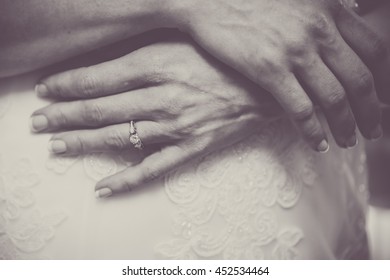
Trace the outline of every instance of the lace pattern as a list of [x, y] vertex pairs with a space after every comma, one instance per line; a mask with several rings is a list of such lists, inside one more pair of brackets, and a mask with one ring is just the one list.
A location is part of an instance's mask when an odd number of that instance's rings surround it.
[[[295, 259], [304, 258], [299, 253], [298, 245], [306, 238], [303, 230], [298, 226], [286, 226], [279, 218], [280, 209], [293, 209], [298, 203], [305, 189], [314, 187], [319, 176], [316, 161], [320, 155], [313, 152], [301, 141], [290, 141], [295, 133], [288, 122], [271, 126], [250, 138], [232, 147], [197, 160], [169, 174], [165, 180], [165, 188], [167, 195], [177, 206], [177, 210], [173, 217], [173, 238], [156, 246], [158, 257], [180, 259], [186, 258], [265, 259]], [[366, 243], [361, 241], [365, 236], [363, 228], [358, 228], [362, 235], [351, 243]], [[340, 253], [339, 258], [351, 258], [345, 253]], [[355, 181], [349, 181], [350, 185], [355, 185]], [[353, 212], [357, 205], [352, 205]], [[235, 155], [233, 160], [231, 153]]]
[[[274, 153], [286, 154], [285, 158], [293, 157], [298, 148], [279, 141], [275, 142], [281, 147], [269, 148], [276, 136], [282, 138], [285, 131], [276, 129], [273, 125], [262, 133], [223, 151], [208, 155], [185, 166], [169, 174], [165, 180], [165, 188], [167, 195], [177, 206], [177, 212], [174, 216], [173, 231], [175, 238], [156, 246], [157, 254], [164, 258], [224, 258], [229, 259], [252, 258], [295, 258], [299, 255], [294, 248], [304, 237], [303, 232], [297, 227], [286, 228], [281, 226], [272, 208], [279, 207], [288, 209], [294, 206], [298, 201], [303, 188], [302, 179], [294, 177], [305, 177], [309, 183], [316, 177], [315, 172], [301, 166], [296, 167], [303, 170], [311, 176], [285, 168]], [[266, 162], [260, 166], [253, 162]], [[272, 252], [268, 253], [268, 247], [272, 246]], [[232, 152], [236, 160], [232, 160]], [[306, 161], [301, 162], [306, 165]], [[288, 150], [287, 154], [283, 151]]]
[[3, 162], [0, 162], [0, 246], [0, 259], [18, 259], [29, 258], [29, 253], [37, 252], [45, 247], [46, 243], [55, 236], [55, 227], [65, 220], [65, 214], [60, 212], [52, 214], [41, 214], [38, 208], [36, 207], [32, 188], [39, 184], [40, 179], [33, 169], [31, 161], [27, 158], [20, 158], [17, 162], [9, 164], [6, 167]]

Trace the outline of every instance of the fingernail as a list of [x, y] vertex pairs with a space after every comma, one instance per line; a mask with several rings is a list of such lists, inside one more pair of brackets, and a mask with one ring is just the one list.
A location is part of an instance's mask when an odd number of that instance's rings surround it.
[[111, 189], [107, 188], [103, 188], [98, 190], [95, 192], [95, 197], [98, 198], [105, 198], [110, 197], [113, 193]]
[[43, 84], [37, 84], [35, 87], [35, 91], [39, 97], [47, 97], [49, 92], [47, 86]]
[[67, 149], [66, 144], [64, 141], [60, 140], [51, 140], [53, 141], [49, 141], [49, 145], [48, 148], [51, 153], [56, 153], [54, 154], [62, 153], [66, 152]]
[[348, 140], [346, 145], [348, 149], [349, 148], [352, 148], [356, 146], [357, 146], [358, 142], [358, 140], [356, 134], [354, 133]]
[[43, 130], [47, 128], [48, 126], [48, 119], [43, 115], [35, 115], [30, 118], [30, 129], [34, 132], [38, 132]]
[[325, 153], [329, 151], [329, 146], [328, 141], [324, 139], [325, 140], [322, 140], [320, 144], [317, 146], [317, 150], [321, 153]]
[[376, 140], [380, 139], [383, 135], [383, 131], [381, 125], [379, 125], [371, 132], [370, 137], [371, 135], [371, 140]]

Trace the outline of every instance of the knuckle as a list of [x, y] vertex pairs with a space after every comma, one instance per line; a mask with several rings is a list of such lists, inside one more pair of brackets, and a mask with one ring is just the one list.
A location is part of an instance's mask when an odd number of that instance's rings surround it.
[[176, 119], [165, 121], [164, 120], [164, 124], [166, 128], [165, 131], [171, 131], [173, 132], [180, 131], [181, 127], [182, 127], [181, 125], [180, 118], [174, 118]]
[[141, 183], [144, 183], [152, 181], [158, 179], [161, 175], [161, 171], [158, 169], [151, 167], [144, 167], [142, 170], [142, 176]]
[[356, 79], [355, 94], [357, 96], [367, 96], [371, 93], [374, 88], [374, 80], [372, 75], [371, 72], [367, 71], [365, 71]]
[[307, 56], [307, 48], [305, 44], [305, 40], [301, 40], [295, 39], [296, 40], [291, 40], [288, 45], [289, 45], [288, 52], [289, 50], [289, 54], [295, 57], [302, 58]]
[[180, 115], [181, 108], [181, 104], [179, 99], [172, 98], [166, 98], [168, 99], [161, 100], [161, 108], [163, 108], [164, 109], [160, 111], [164, 118], [165, 117], [169, 119], [173, 119], [177, 118], [178, 115]]
[[307, 48], [303, 45], [302, 44], [299, 50], [298, 49], [292, 50], [292, 54], [290, 56], [294, 65], [293, 66], [303, 71], [309, 67], [312, 67], [312, 65], [315, 65], [317, 57], [312, 53], [307, 51]]
[[305, 127], [304, 134], [304, 136], [306, 139], [310, 139], [315, 141], [316, 143], [319, 140], [323, 139], [323, 134], [321, 126], [312, 124], [311, 126]]
[[59, 97], [64, 98], [68, 97], [68, 92], [67, 88], [68, 88], [67, 84], [62, 80], [61, 76], [56, 76], [54, 77], [49, 79], [46, 83], [47, 86], [52, 94]]
[[121, 182], [121, 191], [126, 192], [131, 192], [134, 188], [134, 184], [127, 179], [126, 179]]
[[175, 127], [173, 131], [174, 136], [173, 139], [186, 139], [192, 136], [192, 134], [194, 131], [191, 127], [191, 126], [184, 124], [186, 123], [178, 122]]
[[162, 87], [162, 88], [166, 94], [165, 98], [158, 100], [158, 105], [155, 109], [154, 113], [162, 119], [166, 119], [173, 120], [177, 119], [178, 116], [183, 113], [184, 108], [188, 101], [186, 98], [189, 98], [188, 94], [184, 93], [184, 89], [177, 85], [170, 85]]
[[109, 149], [116, 150], [120, 150], [126, 148], [128, 143], [125, 140], [122, 136], [120, 132], [116, 129], [113, 129], [108, 132], [104, 141], [105, 147], [106, 145]]
[[301, 103], [292, 113], [292, 115], [293, 119], [300, 122], [309, 120], [313, 115], [314, 113], [314, 108], [312, 104], [308, 102], [304, 103]]
[[178, 153], [181, 154], [181, 160], [187, 160], [208, 154], [208, 153], [212, 153], [215, 149], [215, 135], [201, 135], [203, 136], [189, 138], [184, 141], [176, 146], [177, 150]]
[[204, 133], [204, 123], [197, 121], [197, 117], [195, 117], [191, 114], [187, 114], [189, 115], [184, 115], [179, 117], [173, 124], [171, 128], [174, 132], [178, 139], [187, 139], [198, 135]]
[[347, 97], [344, 91], [335, 91], [332, 93], [328, 95], [327, 98], [323, 103], [324, 109], [332, 109], [337, 110], [344, 107], [347, 103], [348, 102]]
[[169, 139], [176, 140], [186, 139], [188, 135], [185, 130], [184, 132], [183, 130], [183, 126], [179, 120], [174, 120], [167, 122], [164, 124], [166, 129], [164, 130], [165, 136], [167, 136]]
[[86, 152], [85, 141], [83, 137], [81, 135], [77, 134], [75, 136], [74, 134], [74, 139], [75, 140], [71, 141], [75, 143], [75, 146], [77, 150], [77, 152], [83, 153]]
[[324, 37], [328, 36], [332, 34], [332, 26], [330, 18], [326, 15], [321, 13], [315, 13], [310, 15], [309, 15], [308, 19], [309, 27], [314, 33], [315, 34]]
[[161, 54], [158, 52], [150, 52], [148, 58], [149, 56], [149, 63], [150, 63], [149, 67], [149, 71], [146, 72], [148, 73], [146, 76], [147, 81], [154, 84], [158, 84], [164, 82], [166, 75], [166, 71], [164, 71], [164, 66], [162, 62]]
[[99, 82], [95, 75], [91, 74], [90, 71], [86, 70], [89, 68], [85, 68], [81, 75], [76, 73], [74, 74], [79, 75], [75, 78], [77, 79], [76, 85], [77, 89], [80, 93], [86, 97], [92, 97], [98, 95], [100, 87], [99, 86]]
[[[259, 55], [255, 57], [254, 65], [258, 66], [256, 70], [253, 77], [254, 81], [258, 83], [259, 84], [263, 84], [268, 85], [267, 78], [270, 76], [269, 73], [283, 73], [284, 69], [285, 69], [284, 64], [284, 55], [280, 53], [274, 52], [276, 53], [270, 53], [270, 55]], [[247, 57], [249, 58], [245, 58], [245, 61], [253, 61], [253, 57]]]
[[378, 38], [372, 42], [372, 52], [373, 60], [376, 61], [380, 61], [388, 57], [389, 55], [389, 50], [387, 44], [380, 38]]
[[54, 118], [56, 123], [58, 127], [68, 127], [70, 124], [69, 119], [63, 109], [59, 105], [58, 107], [56, 106], [55, 108], [51, 108], [53, 109], [53, 114], [51, 115], [55, 116]]
[[98, 125], [104, 122], [104, 116], [102, 106], [99, 102], [95, 101], [82, 101], [83, 115], [83, 119], [86, 123], [87, 124], [94, 125], [92, 126]]

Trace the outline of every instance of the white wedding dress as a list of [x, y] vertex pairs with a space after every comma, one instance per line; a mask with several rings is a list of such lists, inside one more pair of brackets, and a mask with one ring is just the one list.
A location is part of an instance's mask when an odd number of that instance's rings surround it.
[[191, 162], [141, 190], [116, 198], [97, 200], [94, 196], [94, 184], [100, 179], [130, 165], [135, 158], [125, 151], [121, 154], [89, 154], [71, 158], [51, 157], [46, 146], [51, 135], [33, 135], [29, 129], [29, 117], [32, 112], [48, 103], [37, 98], [33, 91], [36, 75], [1, 81], [0, 88], [0, 259], [237, 259], [323, 259], [368, 258], [368, 250], [365, 230], [366, 188], [365, 157], [362, 145], [350, 150], [339, 149], [333, 142], [329, 154], [313, 153], [300, 138], [288, 120], [280, 120], [240, 143]]

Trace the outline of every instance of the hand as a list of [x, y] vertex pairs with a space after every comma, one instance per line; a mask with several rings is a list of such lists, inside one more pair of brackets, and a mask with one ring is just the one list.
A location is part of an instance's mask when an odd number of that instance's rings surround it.
[[[298, 127], [309, 142], [319, 144], [326, 137], [313, 109], [313, 100], [321, 106], [337, 143], [342, 147], [350, 147], [356, 145], [355, 124], [356, 120], [362, 134], [369, 139], [381, 138], [380, 113], [373, 77], [368, 66], [375, 68], [388, 58], [387, 49], [383, 43], [359, 17], [342, 5], [339, 0], [283, 0], [273, 1], [263, 0], [213, 1], [200, 0], [196, 1], [180, 1], [178, 20], [181, 29], [189, 33], [206, 51], [237, 70], [274, 95], [281, 105], [296, 123]], [[390, 88], [390, 82], [386, 78], [387, 88]]]
[[32, 130], [43, 132], [53, 132], [61, 130], [73, 130], [54, 135], [49, 147], [53, 153], [66, 155], [118, 149], [130, 152], [135, 148], [129, 143], [129, 120], [136, 120], [136, 129], [146, 148], [158, 146], [160, 150], [151, 152], [142, 162], [108, 178], [104, 179], [97, 184], [98, 195], [103, 196], [130, 190], [165, 173], [195, 157], [205, 154], [236, 142], [253, 133], [253, 130], [283, 114], [282, 110], [269, 94], [263, 91], [233, 70], [232, 71], [187, 42], [161, 42], [142, 48], [121, 58], [94, 66], [69, 71], [46, 78], [38, 88], [46, 97], [65, 99], [85, 99], [55, 103], [34, 113], [32, 119]]

